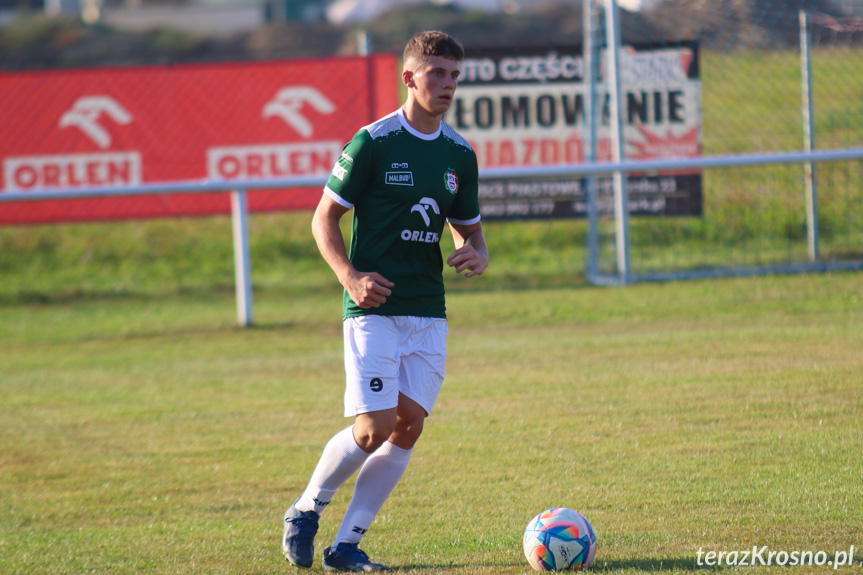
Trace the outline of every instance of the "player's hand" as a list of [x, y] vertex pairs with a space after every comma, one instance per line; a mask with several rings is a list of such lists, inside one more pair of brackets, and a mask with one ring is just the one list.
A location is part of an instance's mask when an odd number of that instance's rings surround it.
[[455, 269], [456, 273], [466, 272], [464, 277], [470, 277], [482, 275], [488, 265], [487, 259], [482, 257], [471, 245], [465, 245], [451, 253], [447, 260], [447, 265]]
[[377, 308], [386, 302], [388, 296], [392, 293], [391, 289], [395, 284], [388, 280], [376, 272], [366, 273], [357, 273], [352, 275], [345, 281], [344, 286], [350, 297], [362, 309]]

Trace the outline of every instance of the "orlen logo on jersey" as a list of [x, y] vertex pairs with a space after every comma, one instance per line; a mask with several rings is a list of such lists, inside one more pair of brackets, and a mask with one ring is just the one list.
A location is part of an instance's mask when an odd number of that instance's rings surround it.
[[[328, 174], [342, 150], [342, 144], [337, 141], [312, 141], [305, 143], [278, 143], [209, 148], [207, 152], [208, 176], [215, 180], [260, 179], [299, 176], [323, 176]], [[320, 114], [333, 114], [337, 107], [315, 88], [308, 86], [291, 86], [279, 90], [271, 101], [266, 103], [261, 112], [262, 119], [275, 118], [280, 119], [303, 138], [308, 139], [314, 135], [314, 124], [302, 112], [307, 105]]]
[[[9, 191], [23, 191], [39, 189], [55, 189], [139, 184], [141, 180], [141, 155], [136, 151], [78, 154], [60, 154], [14, 157], [4, 159], [4, 173], [5, 189]], [[112, 124], [122, 126], [132, 123], [134, 117], [113, 97], [102, 95], [91, 95], [81, 97], [73, 103], [72, 107], [60, 116], [58, 123], [60, 129], [75, 129], [105, 151], [111, 146], [112, 140], [108, 126]]]
[[[427, 228], [431, 225], [431, 220], [428, 211], [430, 210], [439, 215], [440, 211], [438, 204], [433, 198], [424, 197], [416, 204], [411, 209], [411, 213], [418, 212]], [[435, 232], [411, 230], [406, 229], [401, 232], [401, 239], [405, 241], [411, 241], [427, 243], [435, 243], [439, 242], [439, 234]]]

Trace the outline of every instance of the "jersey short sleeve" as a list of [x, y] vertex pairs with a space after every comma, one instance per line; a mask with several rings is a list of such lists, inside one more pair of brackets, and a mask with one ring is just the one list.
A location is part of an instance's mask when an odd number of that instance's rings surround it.
[[352, 208], [364, 191], [368, 188], [371, 174], [372, 157], [372, 138], [367, 130], [362, 129], [345, 145], [342, 152], [338, 158], [328, 179], [325, 189], [326, 193], [345, 208]]
[[475, 153], [469, 148], [465, 153], [466, 157], [463, 170], [464, 174], [463, 180], [460, 184], [461, 189], [457, 195], [447, 218], [449, 222], [461, 225], [471, 225], [480, 221], [480, 208], [478, 198], [478, 168]]

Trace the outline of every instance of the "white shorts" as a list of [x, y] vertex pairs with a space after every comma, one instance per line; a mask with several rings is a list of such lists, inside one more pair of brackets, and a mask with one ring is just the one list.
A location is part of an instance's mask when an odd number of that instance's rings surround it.
[[418, 403], [429, 415], [444, 381], [448, 325], [446, 319], [405, 316], [392, 317], [370, 315], [345, 319], [343, 327], [346, 378], [345, 417], [397, 407], [399, 392]]

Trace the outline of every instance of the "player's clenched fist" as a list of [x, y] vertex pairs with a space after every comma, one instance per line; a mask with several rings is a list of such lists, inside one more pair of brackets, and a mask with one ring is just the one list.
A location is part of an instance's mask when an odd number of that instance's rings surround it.
[[354, 275], [349, 277], [346, 281], [344, 286], [350, 297], [359, 307], [364, 309], [380, 307], [392, 292], [390, 288], [394, 287], [394, 283], [388, 280], [379, 274], [373, 272], [371, 273]]

